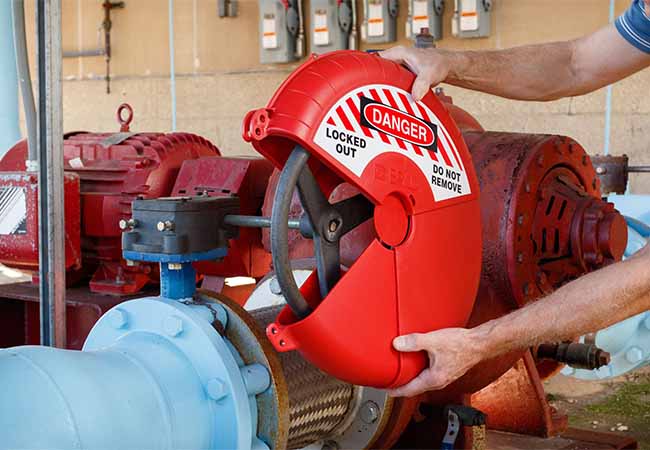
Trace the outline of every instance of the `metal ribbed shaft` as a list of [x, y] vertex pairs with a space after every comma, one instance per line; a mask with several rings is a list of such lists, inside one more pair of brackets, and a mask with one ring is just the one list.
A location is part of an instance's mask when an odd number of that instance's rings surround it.
[[[353, 385], [343, 382], [324, 373], [308, 362], [296, 350], [280, 354], [282, 365], [288, 388], [290, 422], [288, 444], [289, 449], [300, 448], [330, 436], [333, 432], [344, 420], [353, 407], [355, 389]], [[269, 307], [250, 312], [253, 316], [264, 328], [275, 319], [281, 307]]]

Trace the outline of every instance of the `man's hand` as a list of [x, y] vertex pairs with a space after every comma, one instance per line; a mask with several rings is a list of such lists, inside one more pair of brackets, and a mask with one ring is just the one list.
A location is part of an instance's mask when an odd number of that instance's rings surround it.
[[448, 53], [437, 49], [422, 49], [399, 46], [397, 46], [378, 53], [382, 57], [404, 65], [417, 75], [412, 88], [412, 96], [417, 101], [421, 100], [426, 94], [430, 88], [444, 81], [448, 76], [450, 69], [450, 61], [448, 57]]
[[424, 334], [412, 334], [394, 338], [393, 345], [396, 350], [406, 352], [427, 351], [429, 359], [429, 367], [424, 370], [415, 378], [405, 385], [388, 391], [390, 396], [413, 396], [431, 390], [442, 389], [463, 375], [470, 369], [484, 359], [479, 343], [470, 329], [458, 328], [448, 328]]

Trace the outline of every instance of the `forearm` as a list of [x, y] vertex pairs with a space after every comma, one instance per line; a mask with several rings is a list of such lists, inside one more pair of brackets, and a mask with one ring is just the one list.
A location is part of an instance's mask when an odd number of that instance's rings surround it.
[[602, 329], [626, 318], [650, 309], [650, 246], [646, 246], [644, 250], [626, 261], [612, 265], [586, 275], [564, 286], [545, 298], [498, 319], [488, 322], [471, 330], [476, 340], [481, 343], [481, 352], [486, 355], [496, 356], [512, 350], [525, 348], [546, 342], [559, 342]]
[[449, 72], [444, 82], [454, 85], [513, 99], [546, 101], [572, 95], [576, 89], [572, 62], [575, 45], [573, 41], [519, 47], [505, 50], [491, 51], [463, 51], [459, 52], [440, 50], [447, 58], [449, 63]]

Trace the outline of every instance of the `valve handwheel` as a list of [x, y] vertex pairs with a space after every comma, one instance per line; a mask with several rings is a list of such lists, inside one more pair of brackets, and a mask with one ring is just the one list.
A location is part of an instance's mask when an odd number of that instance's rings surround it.
[[346, 234], [372, 217], [374, 206], [361, 194], [352, 197], [330, 205], [308, 166], [309, 153], [300, 146], [296, 146], [289, 157], [281, 173], [274, 199], [271, 222], [271, 243], [273, 263], [278, 281], [286, 300], [296, 317], [304, 320], [313, 310], [301, 293], [293, 277], [289, 258], [288, 241], [288, 216], [294, 189], [298, 189], [299, 197], [305, 213], [301, 219], [301, 232], [311, 237], [314, 243], [314, 253], [316, 260], [319, 291], [322, 299], [326, 296], [340, 278], [340, 239]]

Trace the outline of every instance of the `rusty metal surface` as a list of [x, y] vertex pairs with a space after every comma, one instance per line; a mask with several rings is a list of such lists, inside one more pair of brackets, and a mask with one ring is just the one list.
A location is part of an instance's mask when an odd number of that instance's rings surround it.
[[542, 438], [538, 437], [497, 431], [488, 431], [487, 436], [487, 449], [492, 450], [520, 450], [524, 449], [531, 450], [613, 450], [634, 449], [638, 448], [636, 441], [630, 438], [603, 433], [588, 431], [570, 429], [562, 435], [550, 438]]
[[[471, 153], [481, 186], [481, 205], [484, 249], [482, 272], [476, 303], [468, 324], [471, 327], [506, 314], [510, 311], [551, 292], [588, 271], [596, 269], [621, 258], [627, 237], [622, 216], [609, 204], [600, 199], [599, 182], [588, 155], [578, 143], [564, 136], [470, 131], [463, 134]], [[521, 357], [523, 352], [515, 352], [483, 362], [443, 391], [435, 394], [439, 402], [460, 392], [476, 392], [501, 376]], [[545, 368], [548, 373], [554, 370], [556, 366]]]
[[601, 190], [604, 196], [611, 193], [624, 194], [627, 188], [628, 180], [628, 172], [629, 160], [627, 155], [614, 156], [612, 155], [592, 155], [591, 159], [601, 183]]
[[507, 372], [496, 381], [472, 396], [471, 405], [488, 415], [487, 425], [489, 429], [546, 437], [555, 436], [566, 430], [568, 422], [567, 417], [558, 413], [548, 402], [531, 353], [527, 351], [519, 361]]

